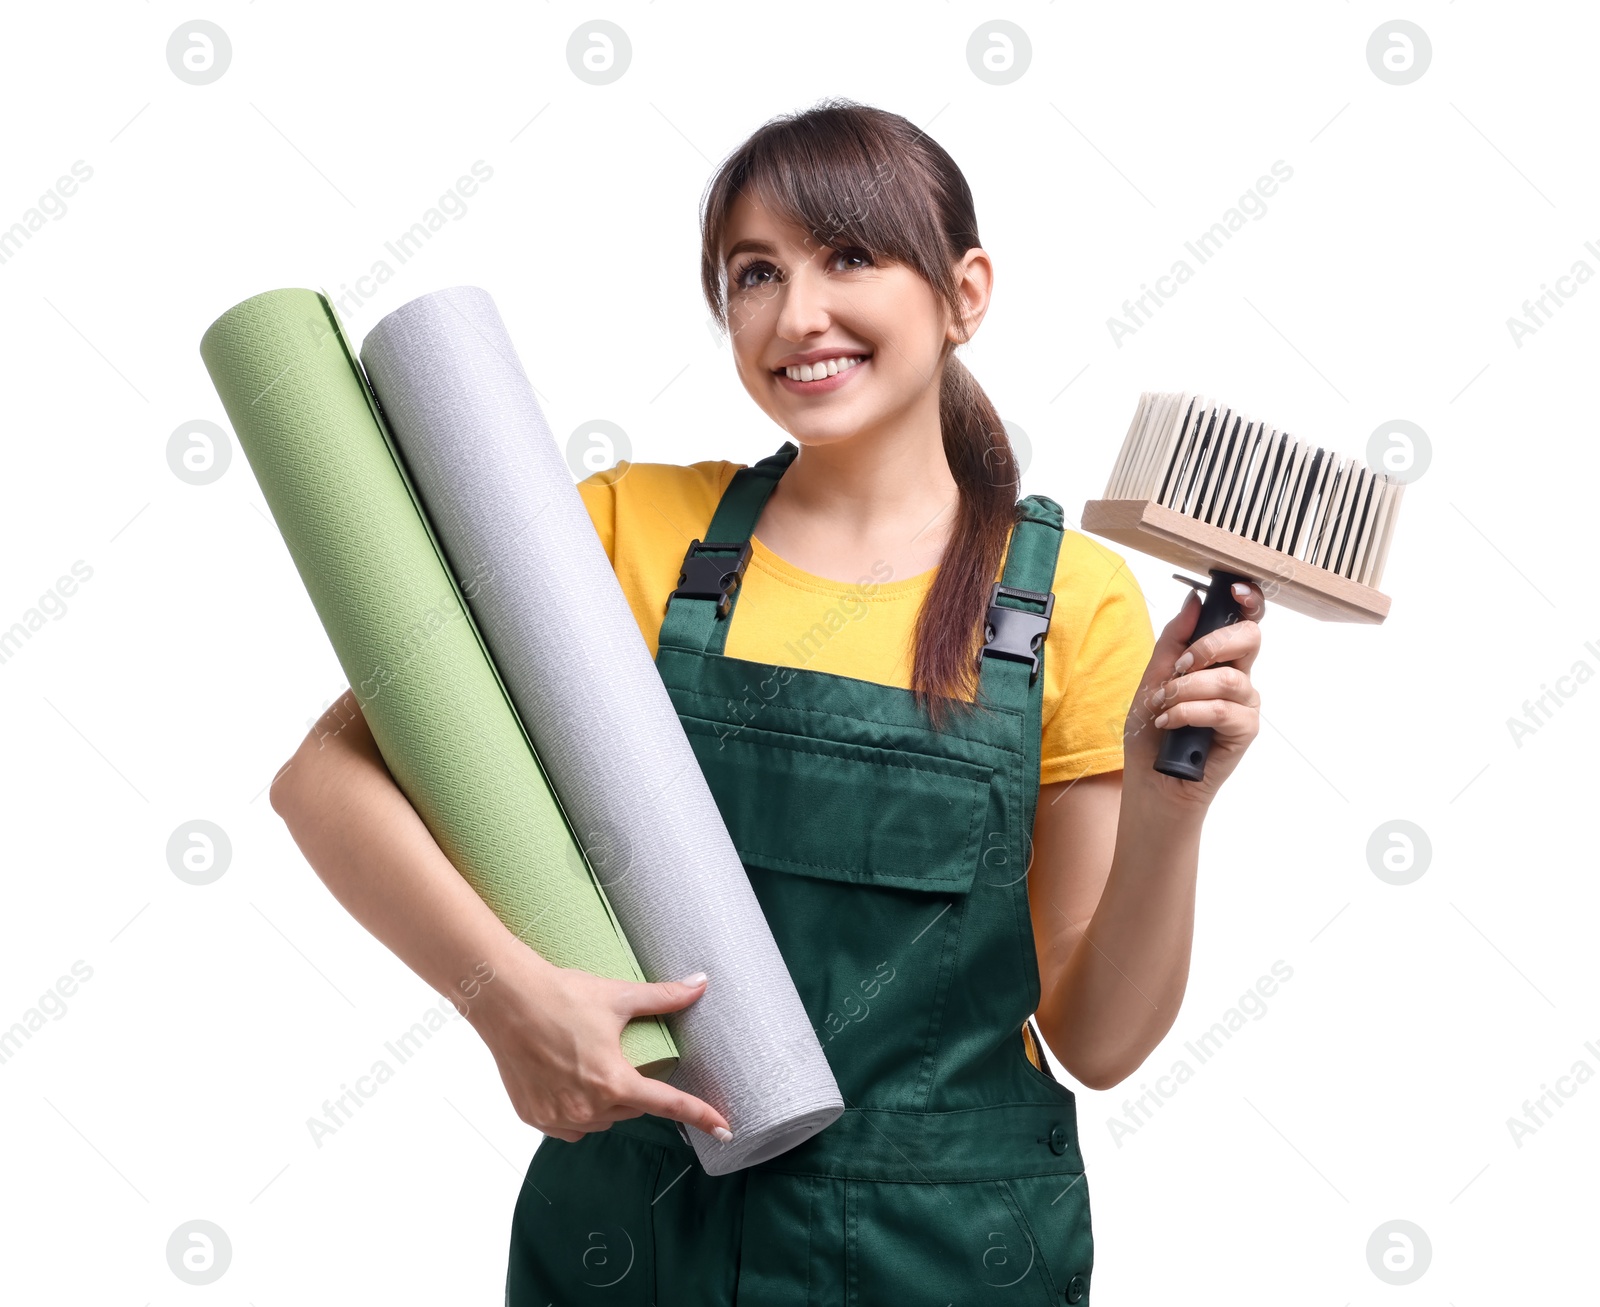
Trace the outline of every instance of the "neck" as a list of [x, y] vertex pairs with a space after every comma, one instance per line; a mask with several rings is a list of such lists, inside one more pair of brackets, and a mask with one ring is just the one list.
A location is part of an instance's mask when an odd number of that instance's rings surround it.
[[824, 576], [857, 576], [865, 561], [889, 561], [896, 576], [911, 576], [937, 565], [955, 518], [959, 492], [944, 452], [935, 388], [920, 411], [897, 415], [896, 421], [804, 443], [777, 483], [763, 511], [756, 533], [764, 545], [802, 569]]

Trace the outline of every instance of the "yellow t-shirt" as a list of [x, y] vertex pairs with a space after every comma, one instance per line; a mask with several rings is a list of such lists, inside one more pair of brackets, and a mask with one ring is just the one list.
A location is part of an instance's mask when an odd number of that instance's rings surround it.
[[[1143, 594], [1121, 555], [1071, 528], [1064, 530], [1053, 586], [1056, 598], [1046, 639], [1040, 784], [1050, 784], [1123, 767], [1122, 725], [1153, 649], [1154, 635]], [[752, 536], [750, 557], [724, 654], [771, 665], [799, 666], [909, 689], [914, 623], [937, 570], [886, 580], [870, 572], [856, 583], [817, 576], [795, 567]], [[741, 464], [717, 459], [682, 465], [622, 461], [579, 482], [577, 487], [654, 659], [669, 592], [676, 587], [684, 553], [692, 538], [704, 538], [721, 495]]]

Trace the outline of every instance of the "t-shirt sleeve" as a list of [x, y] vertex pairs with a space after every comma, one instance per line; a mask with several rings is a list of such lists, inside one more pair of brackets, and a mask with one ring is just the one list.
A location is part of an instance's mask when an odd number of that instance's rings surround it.
[[1054, 654], [1058, 671], [1064, 669], [1064, 684], [1042, 730], [1040, 785], [1123, 768], [1123, 727], [1136, 690], [1153, 653], [1155, 638], [1143, 591], [1121, 555], [1070, 529], [1064, 536], [1058, 567], [1056, 616], [1067, 616], [1060, 648], [1050, 639], [1046, 653], [1047, 665]]
[[608, 559], [615, 568], [616, 514], [616, 482], [629, 466], [628, 460], [621, 460], [614, 466], [594, 473], [576, 483], [577, 489], [605, 550]]
[[686, 546], [695, 537], [704, 538], [721, 493], [740, 465], [722, 460], [704, 460], [687, 465], [624, 460], [577, 481], [578, 492], [652, 657], [655, 653], [667, 596], [677, 583]]

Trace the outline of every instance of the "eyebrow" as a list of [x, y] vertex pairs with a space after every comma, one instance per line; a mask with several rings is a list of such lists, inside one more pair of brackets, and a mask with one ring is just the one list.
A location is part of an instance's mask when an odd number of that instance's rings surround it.
[[742, 239], [734, 244], [728, 251], [725, 260], [725, 265], [733, 260], [735, 256], [746, 251], [763, 254], [772, 255], [777, 254], [775, 248], [767, 242], [751, 239]]

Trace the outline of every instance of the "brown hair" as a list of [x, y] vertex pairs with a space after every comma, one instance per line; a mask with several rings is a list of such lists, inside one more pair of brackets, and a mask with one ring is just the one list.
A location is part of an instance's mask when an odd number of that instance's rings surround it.
[[[971, 190], [949, 154], [907, 119], [891, 112], [833, 97], [801, 112], [772, 118], [727, 157], [708, 186], [702, 202], [702, 287], [717, 323], [729, 328], [724, 249], [730, 211], [741, 192], [757, 192], [776, 215], [803, 228], [828, 248], [864, 247], [877, 260], [904, 264], [919, 274], [949, 305], [954, 322], [962, 322], [963, 310], [952, 264], [979, 242]], [[911, 687], [938, 727], [948, 706], [976, 699], [977, 657], [991, 587], [1017, 514], [1019, 472], [1000, 417], [972, 374], [954, 355], [955, 342], [946, 341], [941, 356], [939, 413], [944, 451], [959, 495], [956, 520], [917, 621]]]

